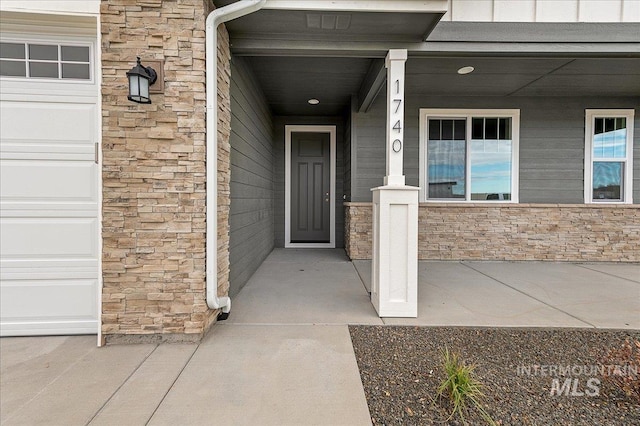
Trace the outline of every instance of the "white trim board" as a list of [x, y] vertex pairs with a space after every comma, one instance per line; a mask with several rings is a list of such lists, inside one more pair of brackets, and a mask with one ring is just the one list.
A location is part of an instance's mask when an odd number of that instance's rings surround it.
[[315, 0], [299, 0], [294, 2], [290, 0], [267, 0], [262, 9], [290, 10], [345, 12], [393, 12], [418, 13], [446, 13], [448, 10], [448, 0], [343, 0], [337, 1]]
[[[285, 128], [285, 248], [335, 248], [335, 226], [336, 204], [336, 126], [332, 125], [286, 125]], [[292, 132], [306, 132], [329, 133], [330, 137], [330, 243], [291, 243], [291, 216], [290, 212], [291, 208], [291, 136]]]
[[[468, 118], [473, 116], [484, 117], [512, 117], [512, 132], [511, 183], [511, 200], [498, 201], [506, 203], [519, 203], [519, 171], [520, 109], [442, 109], [420, 108], [419, 135], [419, 180], [420, 184], [419, 203], [434, 203], [451, 202], [496, 204], [495, 200], [488, 201], [484, 200], [471, 200], [471, 194], [468, 190], [465, 199], [429, 199], [427, 178], [428, 170], [427, 152], [428, 132], [428, 118]], [[471, 189], [471, 174], [470, 149], [466, 150], [465, 172], [466, 188]], [[471, 120], [468, 119], [466, 133], [468, 138], [471, 133]]]
[[[585, 144], [584, 183], [584, 203], [605, 205], [612, 204], [633, 204], [633, 137], [635, 109], [585, 109]], [[614, 159], [604, 159], [601, 161], [619, 161], [625, 163], [625, 167], [623, 179], [622, 200], [594, 200], [592, 183], [593, 175], [593, 136], [594, 121], [596, 117], [603, 118], [627, 118], [627, 124], [626, 157]]]

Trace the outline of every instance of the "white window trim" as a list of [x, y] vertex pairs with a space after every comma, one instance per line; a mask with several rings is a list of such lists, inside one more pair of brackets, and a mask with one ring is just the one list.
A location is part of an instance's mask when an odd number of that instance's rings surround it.
[[[585, 204], [633, 204], [633, 149], [634, 109], [585, 109], [585, 144], [584, 185], [584, 200]], [[601, 118], [627, 118], [627, 124], [626, 158], [618, 160], [625, 163], [625, 168], [623, 186], [623, 200], [593, 200], [593, 186], [592, 182], [593, 176], [593, 130], [596, 117]]]
[[[65, 79], [60, 76], [58, 78], [19, 76], [0, 76], [1, 80], [6, 81], [25, 82], [23, 81], [63, 84], [83, 84], [92, 85], [96, 83], [95, 69], [96, 63], [94, 56], [96, 50], [94, 41], [85, 38], [65, 36], [55, 36], [50, 38], [46, 38], [39, 36], [28, 35], [6, 34], [2, 33], [2, 42], [22, 44], [32, 44], [57, 45], [59, 55], [61, 46], [89, 47], [89, 67], [90, 79], [73, 79], [69, 78]], [[59, 67], [59, 72], [61, 72], [61, 63], [72, 63], [74, 62], [62, 61], [60, 57], [57, 61], [40, 61], [45, 62], [57, 63]], [[27, 56], [24, 60], [28, 68], [29, 60]]]
[[[519, 203], [519, 144], [520, 110], [516, 109], [420, 109], [419, 162], [419, 177], [420, 187], [419, 198], [420, 202], [437, 203], [484, 203], [488, 204], [503, 203]], [[470, 200], [471, 193], [467, 192], [465, 199], [431, 199], [427, 197], [428, 192], [427, 188], [428, 168], [427, 156], [428, 126], [428, 118], [465, 118], [467, 122], [467, 136], [471, 131], [471, 117], [510, 117], [512, 121], [512, 151], [511, 166], [512, 170], [511, 191], [511, 200], [498, 201], [494, 200]], [[470, 181], [471, 177], [470, 170], [470, 150], [466, 149], [466, 188], [470, 188]]]

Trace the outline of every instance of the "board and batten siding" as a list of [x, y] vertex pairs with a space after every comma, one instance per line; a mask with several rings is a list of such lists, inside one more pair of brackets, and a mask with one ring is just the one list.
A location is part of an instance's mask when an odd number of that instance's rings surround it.
[[[507, 98], [475, 97], [431, 97], [407, 96], [405, 123], [404, 169], [407, 185], [419, 186], [419, 109], [424, 108], [488, 109], [520, 109], [519, 194], [521, 203], [583, 203], [584, 183], [585, 109], [636, 109], [634, 126], [633, 199], [635, 204], [640, 204], [640, 110], [637, 109], [640, 101], [637, 97], [606, 98], [600, 97], [513, 97]], [[385, 95], [381, 94], [368, 113], [353, 114], [352, 124], [357, 130], [357, 139], [352, 142], [356, 166], [352, 172], [351, 200], [355, 202], [370, 202], [372, 198], [370, 189], [382, 185], [385, 168]]]
[[236, 295], [253, 274], [274, 247], [274, 202], [273, 173], [273, 125], [271, 113], [265, 98], [251, 71], [243, 59], [234, 57], [231, 66], [231, 130], [230, 145], [231, 187], [230, 222], [230, 296]]
[[636, 0], [448, 0], [448, 11], [443, 17], [442, 21], [505, 22], [640, 22], [640, 3]]
[[334, 197], [336, 201], [335, 226], [335, 242], [336, 248], [344, 247], [344, 208], [343, 204], [345, 167], [344, 152], [345, 125], [342, 117], [288, 116], [279, 116], [274, 118], [274, 207], [275, 229], [274, 238], [276, 247], [284, 247], [285, 229], [285, 125], [329, 125], [336, 126], [336, 184]]

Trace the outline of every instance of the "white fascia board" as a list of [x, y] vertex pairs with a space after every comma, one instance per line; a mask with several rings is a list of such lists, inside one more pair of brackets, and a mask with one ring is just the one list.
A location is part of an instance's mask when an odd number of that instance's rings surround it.
[[448, 10], [448, 0], [302, 0], [298, 1], [292, 0], [267, 0], [263, 8], [268, 9], [293, 10], [320, 11], [363, 12], [382, 12], [415, 13], [446, 13]]
[[49, 13], [22, 12], [8, 11], [3, 10], [0, 16], [0, 24], [2, 27], [2, 34], [3, 38], [11, 34], [63, 35], [95, 38], [98, 24], [98, 16]]
[[100, 0], [31, 0], [27, 1], [23, 0], [2, 0], [0, 3], [0, 10], [39, 13], [68, 14], [80, 14], [99, 15], [100, 11]]

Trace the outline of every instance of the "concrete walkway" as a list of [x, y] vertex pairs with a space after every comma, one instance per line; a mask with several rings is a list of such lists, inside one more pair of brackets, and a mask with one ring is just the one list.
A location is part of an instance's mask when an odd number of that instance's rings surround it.
[[472, 262], [420, 262], [419, 313], [418, 319], [379, 319], [369, 301], [366, 285], [370, 282], [369, 261], [349, 262], [341, 250], [275, 250], [234, 300], [231, 318], [215, 326], [200, 344], [160, 344], [95, 347], [95, 336], [2, 338], [0, 342], [0, 424], [5, 425], [313, 425], [370, 425], [368, 410], [346, 324], [383, 324], [640, 328], [640, 265]]

